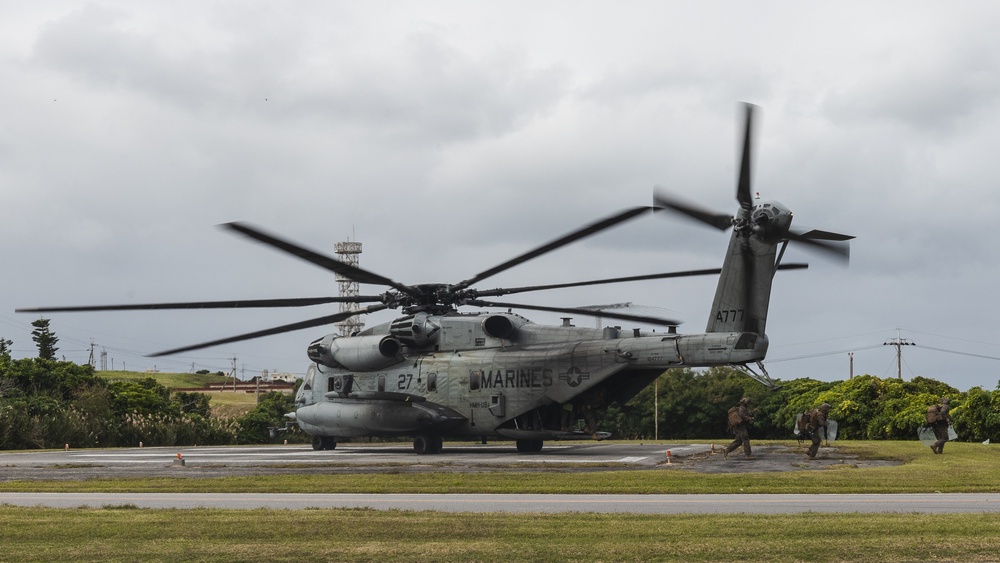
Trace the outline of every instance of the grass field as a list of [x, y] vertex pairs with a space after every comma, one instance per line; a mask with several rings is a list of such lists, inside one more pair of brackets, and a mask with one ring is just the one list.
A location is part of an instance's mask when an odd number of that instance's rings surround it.
[[[133, 372], [127, 371], [98, 371], [97, 375], [110, 381], [136, 379], [152, 378], [162, 385], [170, 389], [195, 389], [206, 388], [208, 385], [226, 383], [227, 377], [214, 374], [166, 373]], [[200, 391], [209, 396], [211, 409], [213, 417], [228, 418], [238, 418], [253, 409], [256, 405], [256, 394], [230, 390], [231, 391]]]
[[[742, 505], [734, 505], [732, 515], [478, 514], [330, 509], [297, 511], [265, 510], [152, 510], [124, 506], [65, 510], [0, 506], [0, 560], [125, 560], [272, 561], [313, 560], [364, 561], [391, 559], [407, 561], [735, 561], [1000, 561], [1000, 518], [994, 514], [927, 515], [917, 514], [841, 514], [757, 515], [739, 514]], [[704, 474], [675, 469], [532, 473], [513, 469], [488, 474], [468, 473], [306, 475], [205, 479], [90, 480], [83, 482], [0, 482], [0, 491], [368, 492], [609, 493], [821, 493], [880, 492], [885, 493], [1000, 492], [1000, 446], [952, 443], [944, 456], [936, 456], [918, 442], [842, 442], [837, 447], [856, 456], [897, 459], [902, 465], [863, 469], [846, 462], [827, 470], [768, 473]]]
[[[484, 514], [330, 509], [297, 511], [267, 510], [141, 510], [126, 504], [100, 508], [52, 509], [0, 506], [0, 561], [262, 561], [334, 560], [339, 561], [725, 561], [1000, 561], [1000, 517], [993, 514], [924, 515], [920, 514], [846, 514], [742, 515], [738, 504], [729, 515], [532, 514]], [[916, 442], [838, 442], [838, 450], [855, 457], [899, 460], [901, 465], [863, 469], [848, 460], [827, 470], [774, 473], [701, 474], [680, 468], [589, 472], [529, 472], [518, 466], [488, 474], [442, 472], [323, 475], [271, 475], [201, 479], [97, 479], [85, 481], [0, 482], [0, 491], [243, 492], [480, 493], [865, 493], [1000, 492], [1000, 445], [952, 443], [941, 457]], [[194, 388], [225, 380], [218, 375], [99, 372], [108, 379], [152, 377], [169, 388]], [[255, 405], [254, 394], [212, 391], [211, 404], [216, 415], [238, 416]]]
[[3, 507], [0, 511], [1, 560], [10, 561], [541, 561], [882, 561], [996, 561], [1000, 552], [1000, 518], [977, 515], [933, 516], [914, 514], [890, 515], [822, 515], [752, 516], [740, 514], [713, 516], [689, 515], [672, 516], [584, 514], [471, 514], [331, 509], [295, 511], [255, 510], [147, 510], [123, 506], [64, 510]]

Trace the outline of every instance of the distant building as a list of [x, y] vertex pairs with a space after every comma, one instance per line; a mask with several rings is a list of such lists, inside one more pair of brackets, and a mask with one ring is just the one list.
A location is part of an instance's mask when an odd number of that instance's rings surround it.
[[278, 381], [290, 383], [294, 384], [296, 380], [301, 379], [301, 376], [291, 373], [283, 373], [271, 372], [269, 375], [269, 380], [273, 382], [278, 382]]

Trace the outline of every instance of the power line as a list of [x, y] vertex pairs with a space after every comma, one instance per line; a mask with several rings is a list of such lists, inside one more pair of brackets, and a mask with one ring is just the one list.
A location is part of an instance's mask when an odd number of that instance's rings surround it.
[[957, 351], [938, 348], [922, 345], [921, 348], [923, 348], [940, 352], [944, 352], [954, 354], [980, 358], [987, 359], [996, 360], [1000, 361], [1000, 357], [989, 356], [985, 355], [962, 352]]
[[797, 356], [775, 359], [769, 359], [767, 363], [776, 363], [803, 359], [807, 359], [841, 354], [872, 349], [880, 347], [882, 345], [872, 345], [864, 347], [857, 347], [846, 349]]

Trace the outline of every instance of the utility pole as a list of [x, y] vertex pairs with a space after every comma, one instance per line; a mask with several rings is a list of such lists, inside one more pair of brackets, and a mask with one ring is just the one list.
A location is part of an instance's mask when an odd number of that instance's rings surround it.
[[654, 383], [654, 440], [658, 440], [658, 378]]
[[849, 351], [850, 370], [849, 375], [849, 379], [853, 379], [854, 371], [854, 351], [850, 352]]
[[90, 343], [88, 364], [93, 368], [96, 368], [96, 363], [94, 351], [95, 351], [95, 344], [93, 338], [92, 338]]
[[233, 391], [236, 392], [237, 388], [237, 357], [234, 355], [231, 359], [232, 363], [232, 367], [231, 372], [233, 379]]
[[915, 346], [915, 343], [907, 339], [902, 339], [900, 336], [900, 329], [897, 327], [897, 338], [885, 341], [883, 345], [888, 345], [895, 346], [897, 350], [897, 378], [902, 380], [901, 371], [901, 350], [902, 346]]

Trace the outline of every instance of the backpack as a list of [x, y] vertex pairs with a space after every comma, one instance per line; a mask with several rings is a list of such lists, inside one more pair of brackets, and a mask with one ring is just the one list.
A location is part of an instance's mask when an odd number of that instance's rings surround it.
[[810, 424], [812, 416], [810, 410], [802, 413], [797, 422], [797, 428], [800, 433], [808, 433]]
[[939, 406], [935, 405], [928, 408], [926, 416], [926, 420], [927, 424], [933, 424], [939, 422], [941, 418], [939, 410]]
[[728, 410], [728, 422], [729, 426], [734, 427], [744, 423], [739, 414], [739, 407], [733, 407]]

